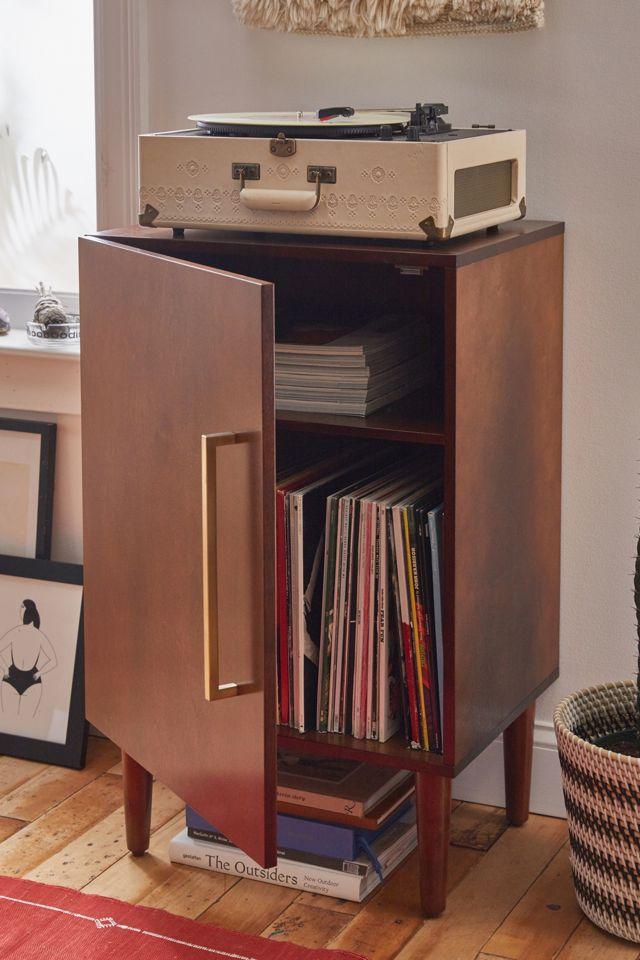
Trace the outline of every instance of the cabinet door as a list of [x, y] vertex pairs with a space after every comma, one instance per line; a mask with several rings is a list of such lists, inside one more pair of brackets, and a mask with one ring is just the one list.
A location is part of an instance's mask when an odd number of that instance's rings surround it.
[[273, 295], [273, 285], [95, 238], [80, 240], [85, 608], [87, 714], [94, 725], [261, 864], [275, 864], [275, 717]]

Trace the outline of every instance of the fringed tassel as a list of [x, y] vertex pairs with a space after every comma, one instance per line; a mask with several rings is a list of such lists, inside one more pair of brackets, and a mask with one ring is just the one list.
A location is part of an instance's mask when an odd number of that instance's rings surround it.
[[321, 34], [358, 37], [381, 37], [438, 34], [501, 32], [539, 28], [544, 24], [544, 0], [231, 0], [238, 20], [247, 26], [310, 34]]

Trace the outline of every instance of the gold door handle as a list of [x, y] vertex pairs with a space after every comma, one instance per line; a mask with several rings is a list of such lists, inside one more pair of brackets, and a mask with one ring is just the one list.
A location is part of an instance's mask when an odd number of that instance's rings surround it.
[[217, 451], [219, 447], [249, 440], [247, 435], [228, 432], [215, 434], [202, 435], [201, 444], [202, 468], [203, 602], [204, 626], [204, 664], [205, 698], [211, 702], [236, 696], [254, 689], [252, 684], [220, 683], [220, 643], [218, 617], [217, 524]]

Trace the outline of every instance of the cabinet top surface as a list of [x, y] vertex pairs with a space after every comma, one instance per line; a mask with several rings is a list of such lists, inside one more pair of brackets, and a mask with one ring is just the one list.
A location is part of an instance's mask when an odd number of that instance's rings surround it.
[[170, 229], [133, 226], [102, 231], [98, 235], [104, 238], [154, 250], [174, 256], [199, 254], [280, 256], [303, 259], [374, 261], [425, 267], [455, 268], [504, 253], [516, 248], [540, 241], [564, 232], [564, 223], [557, 221], [524, 220], [502, 225], [497, 231], [488, 233], [484, 231], [451, 240], [445, 243], [432, 245], [414, 241], [396, 241], [320, 236], [307, 236], [264, 233], [243, 233], [232, 231], [187, 230], [182, 238], [174, 239]]

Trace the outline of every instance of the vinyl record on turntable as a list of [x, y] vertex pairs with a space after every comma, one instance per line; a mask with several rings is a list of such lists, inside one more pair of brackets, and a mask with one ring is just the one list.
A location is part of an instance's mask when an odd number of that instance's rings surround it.
[[366, 109], [356, 110], [350, 107], [331, 107], [314, 111], [282, 112], [259, 112], [208, 114], [192, 115], [188, 118], [209, 135], [224, 136], [234, 135], [252, 137], [276, 136], [279, 132], [291, 137], [296, 135], [307, 138], [338, 139], [350, 137], [378, 136], [382, 128], [389, 128], [389, 135], [398, 135], [410, 121], [411, 111], [407, 109], [386, 110], [382, 109]]

